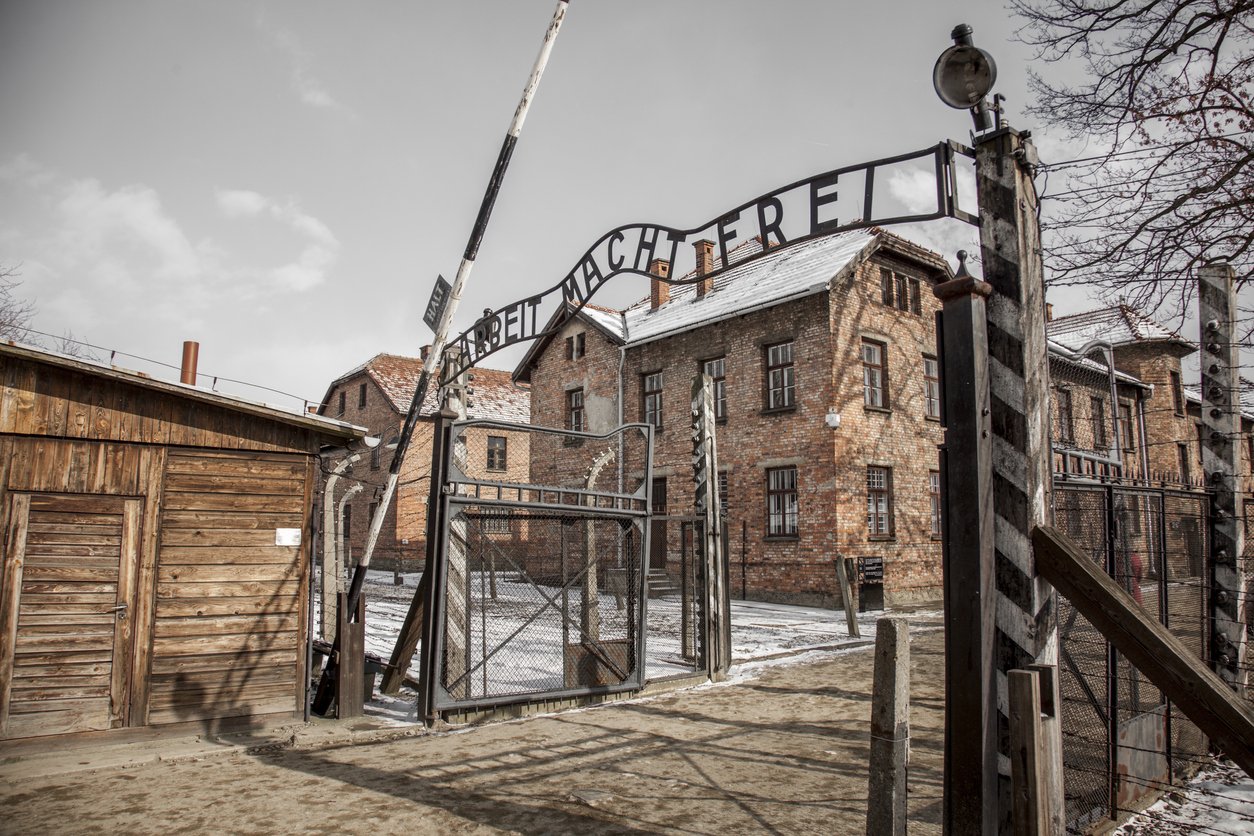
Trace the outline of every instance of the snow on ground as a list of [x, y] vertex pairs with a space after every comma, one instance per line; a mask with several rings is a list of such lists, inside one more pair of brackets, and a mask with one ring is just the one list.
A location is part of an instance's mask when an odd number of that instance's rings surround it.
[[[732, 600], [732, 642], [734, 666], [729, 683], [750, 679], [766, 666], [812, 661], [817, 651], [829, 652], [862, 647], [874, 640], [876, 619], [887, 614], [880, 612], [858, 614], [860, 638], [849, 635], [843, 610]], [[537, 612], [537, 589], [511, 575], [501, 572], [496, 582], [497, 595], [490, 617], [476, 606], [476, 645], [486, 633], [488, 649], [517, 633], [508, 645], [508, 675], [479, 685], [478, 691], [498, 695], [539, 687], [560, 687], [561, 682], [550, 682], [553, 658], [560, 659], [562, 638], [560, 628], [544, 630], [526, 622]], [[367, 601], [366, 649], [387, 660], [414, 595], [419, 578], [418, 573], [402, 574], [398, 586], [392, 572], [369, 570], [364, 593]], [[655, 598], [647, 600], [646, 682], [693, 674], [693, 661], [684, 659], [681, 646], [682, 611], [677, 599]], [[397, 699], [377, 693], [367, 711], [380, 719], [403, 723], [417, 722], [414, 694], [405, 688]], [[614, 595], [602, 594], [598, 606], [611, 623], [618, 611]], [[578, 622], [578, 590], [571, 594], [571, 619]], [[913, 618], [939, 619], [940, 612], [912, 613]], [[470, 581], [486, 591], [486, 578], [476, 573]], [[482, 657], [482, 645], [472, 648], [472, 665]], [[418, 661], [416, 653], [410, 669], [416, 678]], [[545, 594], [556, 595], [557, 591], [548, 587]], [[319, 623], [315, 596], [315, 624]]]
[[1187, 785], [1170, 791], [1145, 811], [1133, 815], [1128, 823], [1113, 832], [1122, 836], [1147, 836], [1151, 834], [1166, 834], [1170, 836], [1189, 834], [1254, 834], [1254, 780], [1229, 761], [1221, 760], [1201, 770]]

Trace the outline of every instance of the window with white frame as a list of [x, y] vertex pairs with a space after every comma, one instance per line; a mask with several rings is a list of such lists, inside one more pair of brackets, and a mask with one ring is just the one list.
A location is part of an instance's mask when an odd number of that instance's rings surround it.
[[797, 471], [795, 466], [773, 468], [767, 469], [767, 535], [776, 537], [781, 536], [795, 536], [798, 532], [798, 512]]
[[892, 537], [894, 532], [892, 506], [892, 468], [880, 466], [867, 466], [867, 534], [872, 538], [886, 539]]

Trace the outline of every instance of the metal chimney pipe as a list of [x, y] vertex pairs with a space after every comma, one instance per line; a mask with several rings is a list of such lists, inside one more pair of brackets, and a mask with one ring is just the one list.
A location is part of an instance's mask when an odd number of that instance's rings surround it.
[[199, 343], [195, 341], [184, 341], [181, 368], [180, 383], [196, 386]]

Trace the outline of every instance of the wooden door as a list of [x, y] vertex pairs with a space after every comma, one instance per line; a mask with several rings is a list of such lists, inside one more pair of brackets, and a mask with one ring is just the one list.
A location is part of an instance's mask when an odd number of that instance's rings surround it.
[[[651, 522], [649, 563], [651, 568], [665, 568], [667, 564], [667, 520], [655, 520]], [[652, 514], [657, 515], [667, 515], [667, 481], [665, 477], [652, 479]]]
[[124, 725], [128, 709], [135, 618], [133, 614], [142, 500], [110, 496], [13, 494], [0, 593], [0, 737], [13, 738], [115, 728]]

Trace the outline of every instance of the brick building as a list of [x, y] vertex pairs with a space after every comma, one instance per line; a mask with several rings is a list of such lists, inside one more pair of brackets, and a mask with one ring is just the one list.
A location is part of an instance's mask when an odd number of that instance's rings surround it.
[[[343, 533], [346, 560], [356, 559], [363, 547], [392, 459], [388, 445], [398, 439], [422, 369], [424, 359], [383, 353], [332, 381], [317, 413], [367, 427], [371, 435], [381, 439], [380, 445], [362, 453], [344, 476], [345, 487], [335, 490], [337, 506], [346, 492], [361, 484], [362, 489], [344, 502]], [[404, 567], [417, 568], [424, 558], [433, 418], [437, 405], [437, 386], [431, 385], [400, 476], [396, 498], [389, 508], [372, 563], [383, 568]], [[529, 393], [513, 384], [509, 372], [476, 367], [470, 377], [467, 415], [524, 424], [529, 420]], [[486, 434], [473, 445], [471, 470], [502, 481], [525, 481], [529, 458], [526, 434], [503, 432]], [[325, 463], [324, 472], [334, 468], [340, 460]]]
[[[730, 267], [724, 271], [711, 241], [696, 242], [696, 282], [679, 286], [653, 280], [649, 298], [622, 311], [586, 306], [548, 338], [537, 342], [513, 373], [516, 381], [531, 384], [531, 423], [605, 432], [624, 422], [648, 422], [656, 428], [652, 489], [656, 513], [690, 514], [693, 502], [689, 405], [692, 378], [702, 370], [714, 377], [718, 415], [719, 478], [723, 493], [732, 589], [753, 598], [830, 604], [840, 600], [833, 559], [849, 556], [874, 569], [882, 559], [884, 601], [891, 603], [939, 599], [941, 554], [939, 535], [939, 370], [935, 355], [933, 285], [951, 275], [942, 257], [887, 232], [875, 230], [842, 233], [786, 247], [738, 265], [762, 247], [751, 240], [729, 254]], [[673, 531], [664, 538], [653, 535], [652, 566], [673, 571], [679, 545]], [[663, 277], [670, 265], [659, 259], [650, 268]]]

